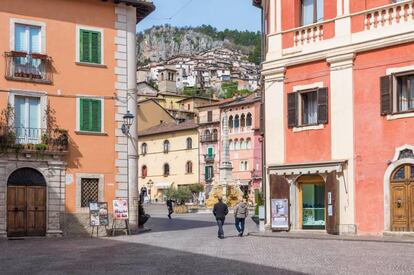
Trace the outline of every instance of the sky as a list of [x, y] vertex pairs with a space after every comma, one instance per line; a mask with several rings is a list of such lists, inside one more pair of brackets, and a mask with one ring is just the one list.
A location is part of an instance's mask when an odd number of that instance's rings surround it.
[[260, 31], [260, 22], [261, 18], [259, 9], [253, 6], [251, 0], [153, 0], [156, 6], [156, 10], [137, 25], [137, 30], [140, 31], [147, 29], [155, 25], [169, 24], [173, 26], [199, 26], [203, 24], [211, 25], [219, 30], [230, 29], [256, 31]]

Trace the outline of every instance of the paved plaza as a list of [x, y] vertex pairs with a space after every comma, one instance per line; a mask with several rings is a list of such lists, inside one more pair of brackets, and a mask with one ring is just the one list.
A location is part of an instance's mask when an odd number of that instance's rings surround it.
[[[0, 240], [0, 274], [414, 274], [414, 244], [391, 242], [325, 240], [309, 238], [284, 238], [248, 236], [242, 238], [238, 237], [230, 215], [224, 228], [226, 237], [223, 241], [217, 238], [216, 224], [212, 216], [206, 213], [200, 214], [175, 215], [171, 221], [167, 218], [164, 206], [152, 206], [146, 209], [153, 216], [147, 225], [152, 231], [140, 235], [96, 238], [76, 238], [5, 240]], [[255, 225], [248, 219], [248, 231], [255, 231]]]

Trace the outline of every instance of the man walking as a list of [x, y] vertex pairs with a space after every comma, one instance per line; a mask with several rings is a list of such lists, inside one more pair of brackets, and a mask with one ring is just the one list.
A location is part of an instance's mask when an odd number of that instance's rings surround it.
[[173, 210], [173, 202], [169, 197], [166, 202], [167, 207], [168, 211], [168, 218], [171, 219], [171, 215], [174, 211]]
[[222, 202], [222, 198], [220, 195], [218, 198], [218, 203], [215, 204], [213, 209], [213, 213], [216, 219], [218, 227], [218, 238], [223, 239], [224, 239], [224, 234], [223, 227], [225, 219], [225, 217], [228, 213], [228, 209], [227, 205]]
[[235, 224], [236, 228], [239, 233], [238, 236], [241, 237], [243, 236], [244, 232], [245, 224], [245, 220], [248, 215], [248, 207], [246, 199], [244, 198], [236, 207], [234, 211], [235, 219]]

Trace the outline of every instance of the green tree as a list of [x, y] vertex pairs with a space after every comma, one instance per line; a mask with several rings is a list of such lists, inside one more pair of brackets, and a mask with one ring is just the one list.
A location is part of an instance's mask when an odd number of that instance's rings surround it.
[[221, 85], [221, 88], [223, 92], [223, 97], [227, 99], [227, 98], [231, 98], [237, 93], [238, 89], [238, 83], [236, 82], [226, 82]]

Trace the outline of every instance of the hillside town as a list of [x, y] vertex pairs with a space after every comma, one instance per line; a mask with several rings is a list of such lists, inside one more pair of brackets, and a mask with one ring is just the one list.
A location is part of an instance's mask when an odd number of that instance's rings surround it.
[[0, 53], [0, 128], [0, 274], [347, 274], [414, 274], [414, 0], [245, 0], [173, 0], [3, 0], [0, 6]]

